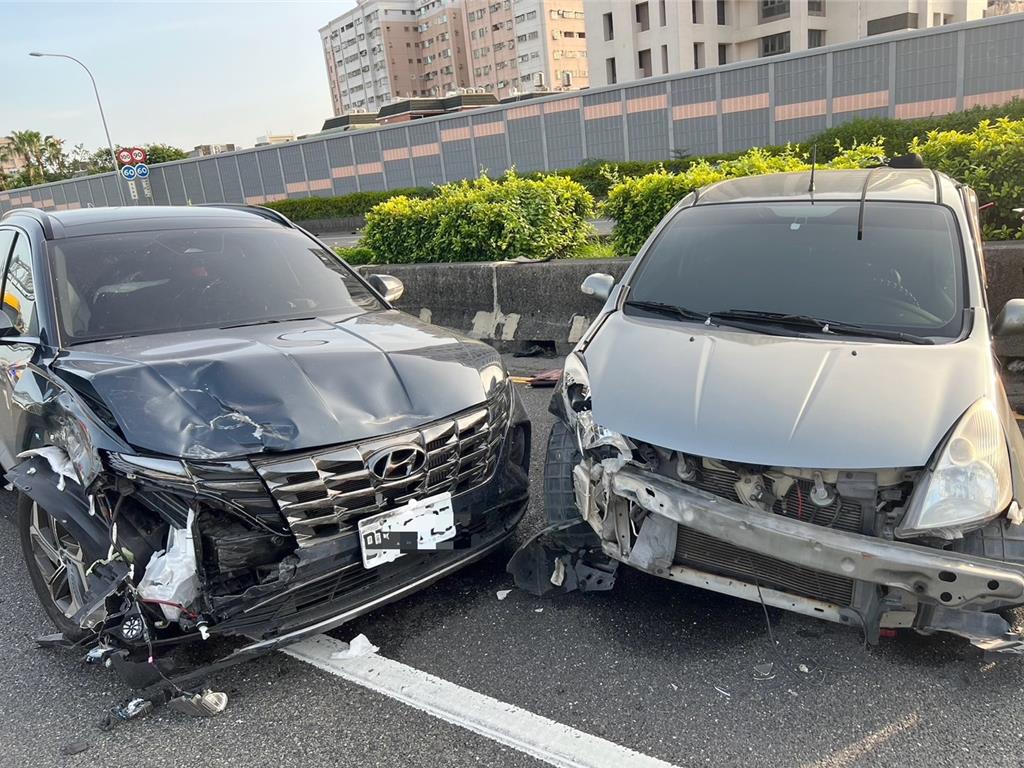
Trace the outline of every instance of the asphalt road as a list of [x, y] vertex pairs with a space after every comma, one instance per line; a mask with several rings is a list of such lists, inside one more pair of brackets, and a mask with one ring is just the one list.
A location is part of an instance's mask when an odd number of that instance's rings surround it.
[[[1020, 765], [1024, 734], [1024, 661], [1011, 656], [984, 656], [961, 640], [906, 635], [867, 649], [855, 631], [770, 609], [776, 645], [770, 643], [761, 607], [620, 569], [619, 584], [609, 593], [538, 598], [516, 591], [500, 602], [495, 592], [513, 586], [497, 555], [421, 593], [358, 620], [331, 634], [345, 640], [364, 632], [383, 655], [459, 685], [680, 766], [900, 766]], [[227, 711], [215, 719], [192, 719], [164, 710], [104, 733], [95, 726], [104, 710], [130, 693], [111, 672], [83, 665], [73, 653], [35, 648], [33, 638], [50, 630], [27, 581], [12, 521], [13, 497], [0, 493], [0, 650], [0, 766], [153, 766], [528, 766], [541, 762], [278, 653], [223, 673], [212, 682], [231, 696]], [[519, 388], [535, 426], [533, 495], [520, 540], [542, 524], [539, 481], [550, 418], [545, 411], [551, 391]], [[509, 359], [513, 370], [552, 368], [558, 361]], [[755, 667], [773, 661], [773, 678], [759, 681]]]

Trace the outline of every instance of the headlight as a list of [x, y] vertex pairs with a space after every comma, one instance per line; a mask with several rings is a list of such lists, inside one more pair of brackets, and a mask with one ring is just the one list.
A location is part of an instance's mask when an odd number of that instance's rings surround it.
[[572, 353], [566, 359], [563, 369], [562, 379], [559, 386], [566, 415], [570, 424], [575, 424], [577, 414], [591, 408], [591, 393], [588, 373], [582, 360], [577, 354]]
[[912, 497], [909, 509], [895, 535], [902, 537], [926, 534], [949, 539], [957, 537], [961, 528], [983, 522], [1001, 513], [1010, 503], [1012, 493], [1008, 452], [1005, 434], [994, 404], [985, 397], [973, 404], [959, 421], [940, 452], [931, 471], [924, 474]]

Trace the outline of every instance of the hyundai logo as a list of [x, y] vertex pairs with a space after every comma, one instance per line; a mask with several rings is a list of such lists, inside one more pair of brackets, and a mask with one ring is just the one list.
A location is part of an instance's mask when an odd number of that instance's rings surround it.
[[380, 481], [390, 481], [399, 480], [413, 476], [424, 467], [426, 460], [426, 452], [422, 447], [412, 444], [406, 444], [386, 448], [373, 453], [367, 461], [367, 467], [370, 473]]

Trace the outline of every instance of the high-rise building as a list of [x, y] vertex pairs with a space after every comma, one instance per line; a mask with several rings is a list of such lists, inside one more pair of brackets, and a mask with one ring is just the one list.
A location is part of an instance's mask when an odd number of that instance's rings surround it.
[[375, 112], [394, 100], [421, 97], [442, 97], [462, 89], [473, 89], [502, 98], [529, 91], [580, 88], [588, 84], [583, 0], [357, 0], [357, 6], [320, 29], [335, 115], [364, 111]]
[[605, 85], [670, 73], [675, 73], [846, 42], [880, 34], [939, 26], [984, 17], [989, 0], [689, 0], [586, 0], [586, 28], [591, 85]]

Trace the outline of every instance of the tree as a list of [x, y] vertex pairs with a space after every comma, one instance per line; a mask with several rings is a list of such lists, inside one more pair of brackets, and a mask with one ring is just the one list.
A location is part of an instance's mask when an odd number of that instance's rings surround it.
[[11, 136], [12, 143], [11, 151], [22, 159], [25, 167], [23, 174], [27, 179], [29, 185], [41, 183], [44, 179], [43, 165], [43, 137], [38, 131], [24, 130], [26, 131], [12, 131]]
[[184, 159], [188, 157], [188, 153], [178, 148], [164, 144], [149, 144], [144, 147], [148, 155], [148, 164], [155, 164]]

